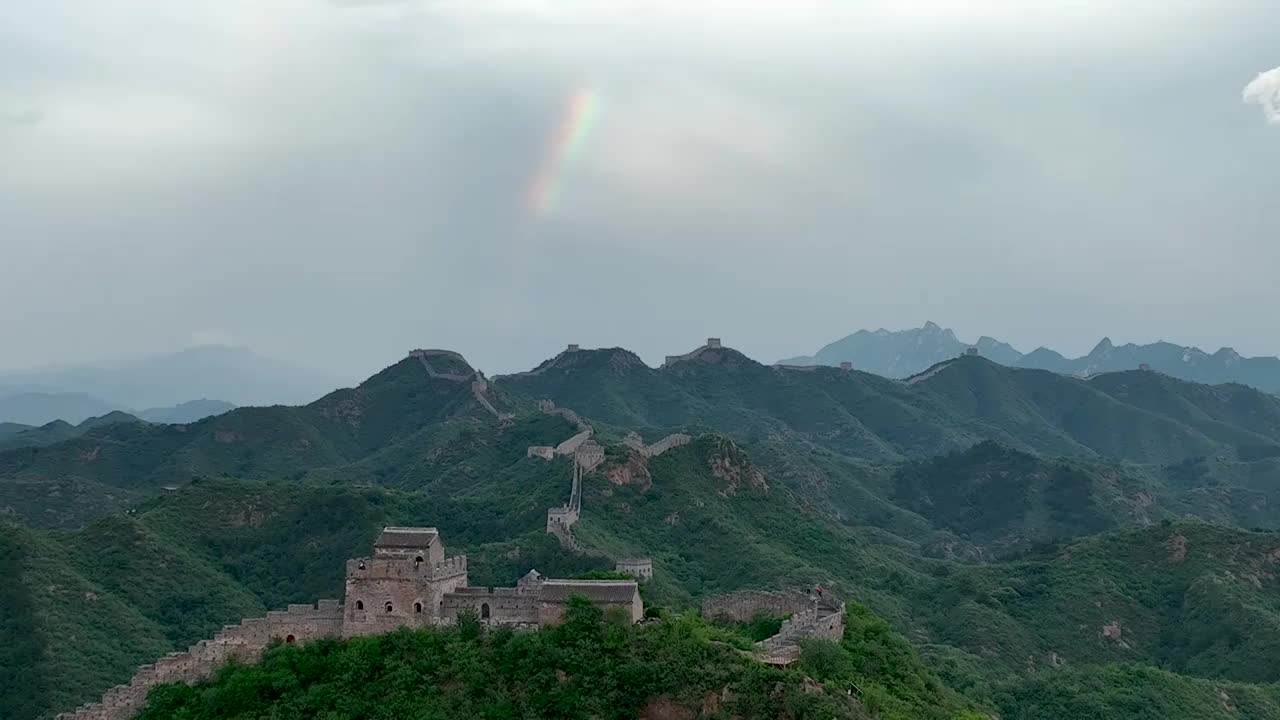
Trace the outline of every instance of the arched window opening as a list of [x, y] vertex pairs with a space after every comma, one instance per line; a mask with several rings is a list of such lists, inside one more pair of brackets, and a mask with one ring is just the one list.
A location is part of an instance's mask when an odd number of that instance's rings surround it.
[[484, 603], [481, 607], [481, 613], [480, 615], [481, 619], [490, 619], [490, 607], [488, 603]]
[[415, 559], [416, 563], [420, 564], [424, 562], [424, 557], [420, 555], [418, 555]]
[[421, 602], [415, 602], [414, 606], [415, 612], [419, 614], [423, 612], [423, 607]]
[[356, 609], [359, 610], [364, 610], [364, 604], [362, 600], [357, 600], [356, 603]]
[[286, 637], [285, 642], [287, 644], [294, 644], [296, 640], [295, 636], [291, 634]]
[[385, 612], [390, 613], [393, 611], [393, 606], [391, 602], [387, 602], [384, 607], [385, 608]]

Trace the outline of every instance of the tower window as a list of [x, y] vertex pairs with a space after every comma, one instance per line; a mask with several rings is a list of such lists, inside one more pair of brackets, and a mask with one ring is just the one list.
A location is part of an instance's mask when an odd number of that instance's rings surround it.
[[362, 600], [357, 600], [355, 605], [357, 610], [364, 610], [364, 604]]
[[286, 644], [294, 644], [296, 640], [295, 636], [291, 634], [287, 636], [285, 640]]
[[420, 564], [424, 562], [424, 560], [423, 556], [419, 555], [415, 558], [415, 562]]
[[480, 615], [481, 619], [489, 619], [491, 615], [489, 603], [483, 603], [481, 607], [481, 611]]
[[387, 602], [384, 607], [385, 608], [385, 612], [390, 613], [393, 611], [393, 606], [391, 602]]
[[423, 607], [421, 602], [416, 602], [414, 605], [415, 613], [421, 614], [423, 610]]

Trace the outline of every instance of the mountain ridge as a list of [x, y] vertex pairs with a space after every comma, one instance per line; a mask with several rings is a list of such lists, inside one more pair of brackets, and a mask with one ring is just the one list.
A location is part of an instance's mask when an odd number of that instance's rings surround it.
[[248, 348], [222, 345], [202, 345], [172, 353], [149, 356], [110, 366], [94, 367], [50, 367], [19, 371], [0, 372], [0, 396], [28, 393], [86, 393], [112, 405], [112, 409], [166, 407], [190, 401], [194, 398], [217, 398], [238, 405], [297, 404], [313, 400], [343, 383], [325, 374], [257, 354]]
[[1228, 346], [1209, 353], [1198, 348], [1160, 341], [1144, 345], [1129, 343], [1117, 346], [1106, 336], [1086, 355], [1072, 359], [1043, 346], [1025, 354], [1007, 344], [984, 335], [975, 344], [960, 341], [954, 332], [929, 321], [923, 327], [896, 331], [881, 329], [874, 331], [860, 330], [825, 346], [812, 356], [798, 356], [777, 361], [786, 365], [838, 365], [849, 361], [856, 368], [893, 378], [904, 378], [918, 373], [938, 362], [975, 347], [981, 355], [1004, 365], [1048, 370], [1064, 374], [1083, 376], [1138, 368], [1142, 366], [1182, 379], [1210, 384], [1237, 382], [1274, 394], [1280, 393], [1280, 358], [1272, 356], [1244, 357]]
[[74, 426], [89, 420], [114, 413], [126, 413], [148, 422], [173, 424], [194, 422], [203, 418], [224, 413], [237, 407], [229, 402], [204, 398], [180, 403], [167, 407], [154, 407], [138, 410], [114, 404], [85, 393], [42, 393], [29, 392], [0, 397], [0, 421], [25, 426], [29, 428], [43, 426], [56, 421], [64, 422]]
[[[137, 665], [240, 617], [334, 593], [341, 582], [341, 559], [365, 547], [381, 524], [435, 524], [469, 556], [475, 583], [504, 584], [535, 566], [542, 572], [602, 570], [619, 557], [651, 557], [657, 572], [648, 589], [655, 603], [686, 607], [705, 594], [757, 587], [828, 587], [867, 605], [925, 650], [942, 677], [1008, 717], [1039, 702], [1041, 676], [1064, 663], [1096, 680], [1095, 667], [1127, 662], [1175, 670], [1160, 682], [1273, 682], [1280, 677], [1259, 660], [1280, 644], [1279, 524], [1270, 509], [1280, 503], [1280, 400], [1241, 385], [1205, 386], [1135, 369], [1083, 379], [966, 356], [946, 358], [907, 382], [835, 367], [776, 368], [711, 343], [654, 369], [625, 349], [567, 350], [528, 372], [487, 379], [456, 352], [414, 351], [352, 388], [338, 389], [304, 406], [247, 407], [183, 426], [114, 421], [57, 443], [0, 451], [0, 560], [18, 564], [16, 587], [3, 589], [23, 615], [0, 630], [4, 638], [36, 637], [28, 659], [58, 676], [77, 676], [75, 687], [40, 686], [46, 707], [73, 704], [124, 678]], [[530, 455], [530, 446], [553, 446], [578, 430], [571, 420], [543, 411], [547, 399], [591, 424], [603, 461], [581, 479], [582, 509], [573, 536], [589, 553], [567, 551], [546, 532], [547, 510], [570, 495], [573, 459]], [[632, 431], [651, 438], [682, 431], [693, 440], [657, 457], [645, 457], [626, 441]], [[1237, 628], [1239, 642], [1216, 642]]]

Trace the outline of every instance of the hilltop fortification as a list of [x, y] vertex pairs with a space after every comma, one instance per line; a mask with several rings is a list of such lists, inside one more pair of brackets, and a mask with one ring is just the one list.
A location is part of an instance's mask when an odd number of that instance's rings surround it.
[[618, 609], [635, 623], [643, 617], [643, 605], [636, 582], [623, 580], [567, 580], [546, 578], [533, 569], [515, 588], [468, 588], [466, 555], [448, 556], [438, 530], [424, 527], [385, 527], [375, 543], [372, 556], [347, 560], [345, 602], [322, 600], [315, 605], [291, 605], [286, 609], [226, 626], [216, 636], [139, 668], [129, 682], [109, 689], [100, 701], [57, 716], [57, 720], [128, 720], [141, 709], [152, 686], [177, 682], [195, 683], [209, 678], [227, 661], [255, 662], [273, 642], [300, 643], [323, 638], [343, 638], [384, 633], [400, 628], [455, 623], [461, 612], [472, 611], [485, 624], [533, 627], [558, 624], [571, 597], [584, 596], [603, 609]]

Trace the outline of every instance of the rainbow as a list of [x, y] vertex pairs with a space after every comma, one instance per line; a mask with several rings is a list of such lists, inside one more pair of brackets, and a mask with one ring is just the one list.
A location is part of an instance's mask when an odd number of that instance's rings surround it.
[[530, 214], [540, 217], [553, 212], [558, 205], [568, 169], [582, 153], [588, 139], [598, 122], [602, 109], [602, 103], [599, 93], [589, 88], [581, 88], [569, 97], [561, 121], [549, 141], [541, 168], [529, 186], [526, 199], [526, 207]]

